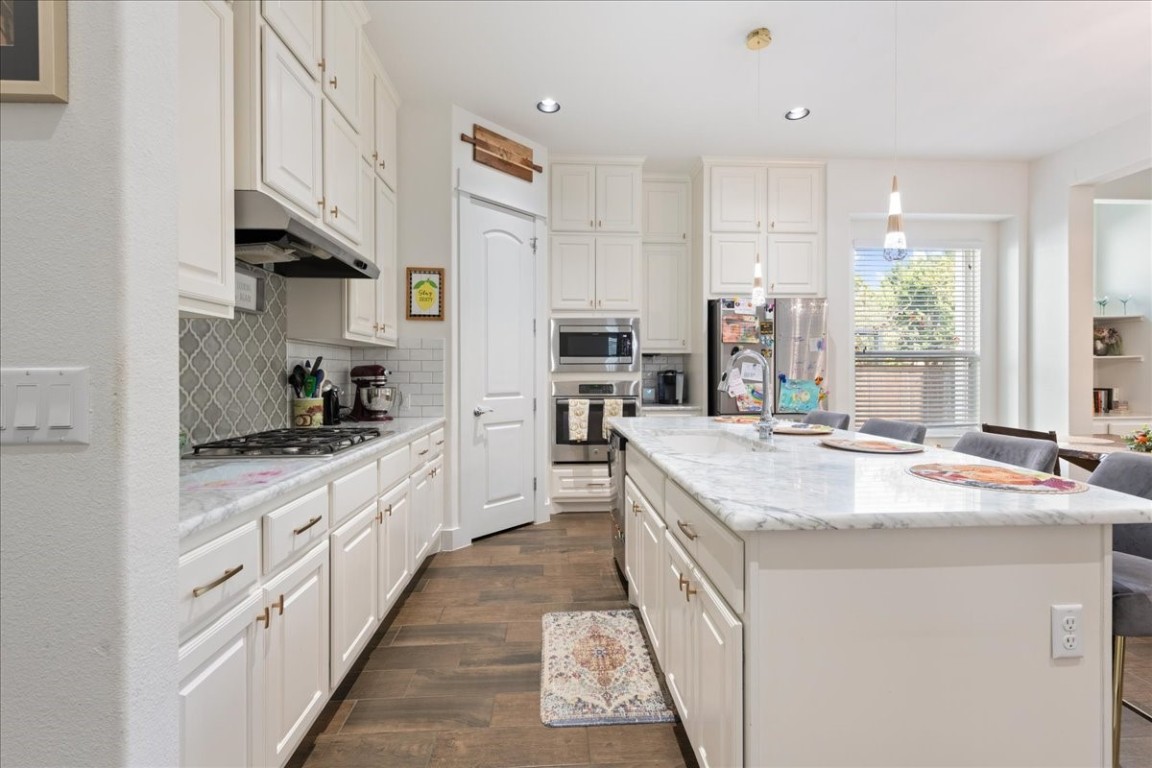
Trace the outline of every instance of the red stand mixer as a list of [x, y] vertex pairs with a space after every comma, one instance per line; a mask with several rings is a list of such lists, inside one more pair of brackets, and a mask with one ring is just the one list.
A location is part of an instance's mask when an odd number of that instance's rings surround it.
[[356, 386], [350, 420], [355, 421], [386, 421], [394, 418], [388, 413], [399, 409], [401, 402], [401, 392], [396, 386], [387, 386], [387, 378], [391, 373], [381, 365], [364, 365], [353, 367], [350, 372], [350, 379]]

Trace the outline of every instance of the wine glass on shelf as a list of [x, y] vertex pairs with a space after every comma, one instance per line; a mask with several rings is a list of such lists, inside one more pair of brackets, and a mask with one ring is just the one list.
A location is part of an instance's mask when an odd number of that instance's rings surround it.
[[1100, 315], [1104, 316], [1106, 307], [1110, 300], [1106, 294], [1105, 296], [1096, 299], [1096, 303], [1100, 306]]
[[1122, 314], [1127, 316], [1127, 303], [1133, 298], [1131, 294], [1127, 294], [1118, 298], [1122, 304]]

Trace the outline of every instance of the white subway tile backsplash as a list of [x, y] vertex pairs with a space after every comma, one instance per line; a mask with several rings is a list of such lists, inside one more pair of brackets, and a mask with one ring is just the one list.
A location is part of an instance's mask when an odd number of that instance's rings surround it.
[[410, 359], [413, 360], [424, 361], [433, 359], [433, 350], [417, 349], [413, 349], [410, 353]]
[[[397, 348], [368, 348], [355, 351], [363, 354], [362, 364], [374, 363], [382, 365], [391, 371], [389, 382], [400, 389], [403, 397], [400, 410], [404, 415], [419, 416], [442, 416], [444, 412], [444, 383], [445, 379], [444, 340], [418, 337], [400, 337]], [[413, 402], [415, 396], [423, 399]], [[432, 402], [422, 398], [433, 398]]]
[[432, 372], [413, 372], [411, 375], [411, 381], [414, 383], [431, 383]]
[[422, 339], [417, 337], [401, 337], [398, 342], [398, 347], [401, 349], [418, 349], [423, 347]]

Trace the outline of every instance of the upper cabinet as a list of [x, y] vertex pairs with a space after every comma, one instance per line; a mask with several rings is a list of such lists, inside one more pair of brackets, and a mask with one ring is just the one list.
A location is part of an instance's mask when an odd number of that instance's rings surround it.
[[628, 158], [626, 162], [614, 163], [554, 163], [551, 167], [551, 203], [550, 226], [553, 232], [587, 232], [633, 234], [641, 234], [642, 186], [641, 160]]
[[397, 122], [399, 101], [391, 84], [366, 42], [361, 43], [360, 93], [360, 144], [362, 159], [374, 167], [376, 173], [395, 192], [397, 188]]
[[322, 15], [321, 4], [312, 0], [263, 0], [261, 9], [264, 19], [301, 63], [314, 81], [318, 78], [321, 72], [322, 47], [321, 34]]
[[302, 209], [317, 215], [321, 212], [323, 192], [322, 165], [322, 99], [319, 89], [306, 70], [271, 29], [265, 29], [263, 36], [263, 80], [262, 84], [263, 118], [261, 122], [263, 152], [262, 181]]
[[[324, 102], [323, 154], [324, 160], [324, 222], [356, 244], [362, 242], [365, 212], [371, 204], [371, 194], [362, 200], [362, 188], [360, 179], [359, 138], [349, 122], [333, 108], [330, 102]], [[367, 251], [369, 247], [366, 243], [361, 252]]]
[[655, 181], [646, 179], [643, 184], [643, 236], [646, 241], [683, 242], [688, 240], [690, 210], [689, 205], [689, 183], [685, 181]]
[[179, 311], [186, 315], [232, 318], [234, 301], [234, 221], [233, 10], [224, 0], [198, 0], [179, 4], [178, 91], [179, 118], [176, 146], [179, 156], [178, 267]]
[[766, 169], [759, 167], [711, 167], [710, 224], [711, 232], [761, 232], [766, 214], [767, 180]]
[[358, 14], [357, 7], [348, 0], [327, 0], [322, 3], [323, 31], [322, 87], [324, 93], [355, 129], [359, 122], [359, 92], [361, 27], [368, 20]]
[[768, 172], [768, 233], [812, 233], [820, 231], [823, 217], [822, 169], [814, 167], [769, 167]]

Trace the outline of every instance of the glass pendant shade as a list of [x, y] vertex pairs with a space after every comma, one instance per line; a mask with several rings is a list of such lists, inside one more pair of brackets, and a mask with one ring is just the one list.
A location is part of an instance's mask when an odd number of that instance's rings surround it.
[[763, 285], [762, 268], [761, 264], [757, 262], [754, 268], [754, 272], [752, 294], [752, 302], [754, 306], [760, 307], [766, 305], [766, 297]]
[[890, 261], [904, 260], [908, 254], [906, 237], [904, 231], [902, 217], [902, 206], [896, 177], [894, 176], [892, 182], [892, 189], [890, 197], [886, 232], [883, 251], [884, 258]]

